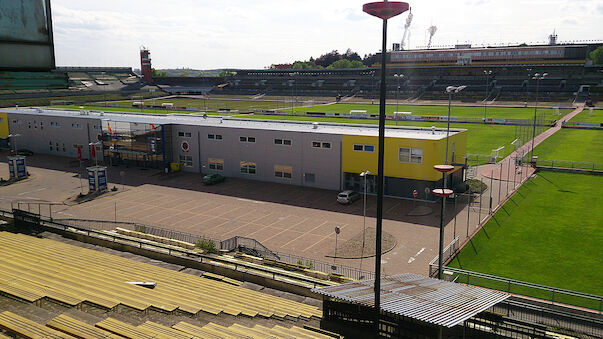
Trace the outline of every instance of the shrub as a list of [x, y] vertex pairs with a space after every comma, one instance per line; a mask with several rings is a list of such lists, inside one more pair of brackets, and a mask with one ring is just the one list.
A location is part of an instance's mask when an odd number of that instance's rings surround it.
[[481, 180], [475, 179], [471, 179], [466, 181], [466, 184], [469, 185], [469, 192], [472, 193], [477, 193], [481, 194], [482, 193], [487, 189], [487, 185], [483, 182]]
[[195, 243], [196, 247], [200, 248], [209, 253], [217, 253], [217, 250], [216, 250], [214, 241], [210, 240], [203, 239], [201, 240], [200, 240]]

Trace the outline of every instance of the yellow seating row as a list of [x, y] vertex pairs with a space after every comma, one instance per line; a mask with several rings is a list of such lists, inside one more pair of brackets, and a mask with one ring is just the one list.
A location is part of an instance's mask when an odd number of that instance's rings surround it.
[[[202, 311], [213, 314], [225, 313], [233, 315], [290, 317], [299, 318], [321, 317], [322, 313], [318, 308], [235, 286], [219, 281], [211, 280], [100, 252], [45, 239], [40, 239], [18, 234], [0, 232], [0, 270], [7, 273], [0, 281], [0, 291], [28, 300], [33, 301], [45, 296], [73, 305], [85, 300], [109, 308], [121, 304], [138, 309], [154, 307], [168, 311], [176, 309], [191, 313]], [[125, 281], [153, 281], [158, 283], [155, 289], [149, 289], [125, 283]]]
[[56, 317], [51, 320], [45, 325], [56, 330], [70, 335], [79, 338], [103, 339], [111, 337], [111, 333], [63, 314]]
[[40, 338], [58, 339], [61, 338], [70, 338], [72, 337], [44, 326], [9, 311], [0, 312], [0, 329], [16, 334], [22, 337], [35, 339]]
[[244, 326], [236, 323], [228, 327], [213, 323], [209, 323], [201, 327], [184, 322], [180, 322], [171, 327], [178, 330], [197, 336], [211, 338], [227, 338], [225, 339], [235, 338], [272, 339], [270, 338], [287, 339], [332, 339], [332, 337], [321, 333], [295, 326], [289, 328], [277, 325], [271, 328], [265, 326], [257, 325], [250, 327]]

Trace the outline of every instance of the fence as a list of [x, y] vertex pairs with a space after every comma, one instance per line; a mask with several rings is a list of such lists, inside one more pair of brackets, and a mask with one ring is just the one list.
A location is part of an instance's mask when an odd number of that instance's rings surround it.
[[443, 271], [451, 273], [454, 279], [459, 283], [463, 283], [495, 289], [511, 293], [534, 297], [554, 303], [557, 302], [596, 310], [600, 313], [603, 309], [603, 296], [595, 295], [527, 282], [476, 272], [446, 266]]
[[303, 257], [287, 253], [273, 252], [268, 249], [255, 239], [237, 236], [221, 241], [205, 236], [176, 231], [160, 227], [131, 222], [66, 218], [68, 219], [53, 219], [58, 223], [75, 226], [81, 228], [93, 230], [111, 230], [119, 227], [154, 235], [178, 240], [193, 243], [203, 240], [210, 240], [214, 242], [219, 249], [226, 251], [232, 251], [237, 249], [241, 246], [255, 251], [260, 257], [274, 259], [291, 264], [296, 264], [300, 263], [313, 269], [327, 273], [336, 273], [352, 279], [369, 279], [374, 278], [373, 272], [360, 270], [355, 268], [310, 258]]
[[558, 160], [544, 159], [538, 158], [535, 163], [536, 167], [545, 167], [563, 169], [576, 169], [594, 171], [603, 171], [603, 163], [582, 162], [578, 161], [564, 160]]
[[357, 280], [368, 279], [374, 279], [374, 273], [370, 271], [359, 270], [359, 269], [347, 266], [315, 259], [303, 257], [291, 254], [276, 252], [280, 259], [280, 261], [291, 264], [301, 264], [312, 269], [326, 273], [331, 273], [340, 274], [346, 277]]
[[[451, 243], [446, 246], [443, 250], [443, 262], [445, 262], [449, 259], [459, 250], [460, 244], [459, 238], [458, 236], [453, 239]], [[429, 264], [429, 276], [433, 276], [437, 273], [438, 269], [438, 264], [439, 254], [431, 260]]]

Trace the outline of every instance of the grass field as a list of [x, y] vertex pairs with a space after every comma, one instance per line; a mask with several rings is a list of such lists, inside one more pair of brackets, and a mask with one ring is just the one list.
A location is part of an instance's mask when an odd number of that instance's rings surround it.
[[[448, 266], [524, 281], [592, 294], [603, 295], [603, 261], [603, 243], [600, 230], [600, 223], [603, 218], [603, 196], [591, 191], [603, 187], [603, 176], [587, 175], [540, 171], [535, 178], [531, 179], [511, 198], [461, 251]], [[472, 278], [471, 283], [506, 290], [507, 285]], [[537, 291], [519, 290], [511, 291], [550, 299], [551, 295], [539, 295]], [[584, 306], [599, 308], [598, 302]], [[573, 303], [572, 299], [558, 301]]]
[[[505, 150], [507, 155], [511, 143], [515, 138], [515, 126], [499, 125], [465, 124], [451, 124], [451, 127], [458, 128], [468, 129], [468, 139], [467, 152], [471, 154], [490, 154], [491, 150], [502, 146], [506, 146]], [[378, 124], [377, 120], [351, 119], [312, 117], [288, 116], [260, 115], [256, 115], [250, 116], [244, 115], [239, 117], [246, 118], [281, 120], [313, 121], [324, 122], [347, 123], [372, 124]], [[404, 121], [399, 123], [399, 126], [413, 126], [428, 127], [435, 126], [441, 128], [445, 128], [447, 124], [444, 123]], [[394, 121], [387, 121], [387, 125], [395, 125]]]
[[587, 106], [582, 113], [580, 113], [570, 120], [570, 122], [576, 122], [597, 123], [603, 123], [603, 110], [599, 109], [600, 110], [593, 110], [593, 113], [591, 117], [590, 111]]
[[542, 159], [563, 160], [600, 163], [603, 163], [603, 131], [599, 130], [562, 129], [537, 146], [533, 153]]
[[[359, 104], [334, 104], [332, 105], [324, 105], [313, 107], [296, 109], [298, 113], [313, 112], [344, 113], [348, 113], [352, 110], [366, 110], [368, 114], [379, 114], [379, 105]], [[526, 119], [532, 119], [534, 114], [534, 109], [530, 108], [487, 107], [486, 117], [491, 118]], [[412, 112], [413, 115], [421, 115], [444, 116], [448, 114], [448, 106], [428, 106], [398, 105], [398, 112]], [[451, 108], [451, 116], [475, 118], [484, 118], [484, 107], [455, 106]], [[554, 120], [559, 118], [550, 107], [544, 106], [538, 109], [538, 113], [545, 113], [545, 120]], [[386, 108], [386, 114], [392, 114], [396, 111], [396, 105], [389, 104]], [[568, 109], [561, 109], [560, 112], [562, 116], [572, 111]]]
[[[227, 100], [226, 98], [205, 100], [201, 99], [176, 98], [170, 99], [145, 100], [146, 105], [160, 105], [164, 103], [171, 103], [175, 106], [195, 107], [201, 110], [217, 110], [221, 108], [243, 111], [252, 111], [256, 109], [273, 109], [299, 113], [313, 112], [336, 113], [348, 113], [352, 110], [366, 110], [368, 114], [378, 114], [380, 105], [360, 104], [332, 104], [326, 105], [322, 104], [324, 98], [300, 98], [299, 102], [292, 103], [285, 100], [277, 100], [273, 97], [256, 100], [250, 100], [241, 98], [234, 100]], [[492, 118], [527, 119], [533, 118], [534, 110], [529, 108], [488, 107], [486, 116]], [[398, 111], [412, 112], [413, 115], [424, 115], [443, 116], [447, 115], [448, 110], [447, 106], [430, 106], [398, 105]], [[475, 118], [480, 119], [484, 117], [484, 107], [455, 106], [451, 110], [451, 116]], [[545, 120], [554, 120], [559, 118], [550, 107], [544, 106], [538, 109], [538, 113], [544, 113]], [[386, 114], [392, 114], [396, 109], [396, 105], [388, 104], [386, 108]], [[133, 101], [117, 102], [125, 107], [131, 107]], [[561, 116], [572, 111], [568, 109], [561, 109]]]

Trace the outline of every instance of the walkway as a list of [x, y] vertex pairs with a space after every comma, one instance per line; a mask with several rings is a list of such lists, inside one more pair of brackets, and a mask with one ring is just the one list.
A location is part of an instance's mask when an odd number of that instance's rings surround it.
[[[523, 145], [496, 164], [490, 164], [479, 166], [478, 173], [484, 178], [497, 180], [502, 179], [503, 181], [514, 180], [513, 178], [521, 173], [517, 172], [514, 175], [513, 167], [515, 167], [515, 159], [522, 158], [532, 150], [532, 140], [530, 140], [525, 144]], [[580, 104], [575, 110], [558, 120], [556, 124], [534, 138], [534, 147], [537, 146], [562, 128], [563, 123], [568, 121], [584, 110], [584, 104]], [[533, 174], [535, 170], [532, 166], [525, 167], [523, 167], [528, 173], [522, 173], [524, 176]], [[518, 172], [522, 169], [518, 168], [517, 167]]]

